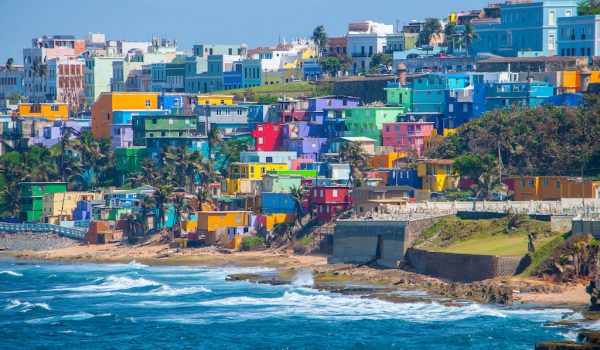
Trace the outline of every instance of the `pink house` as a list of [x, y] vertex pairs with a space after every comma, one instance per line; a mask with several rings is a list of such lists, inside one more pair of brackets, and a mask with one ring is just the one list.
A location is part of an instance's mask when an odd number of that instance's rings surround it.
[[384, 123], [382, 131], [382, 146], [393, 146], [396, 152], [412, 148], [416, 151], [417, 155], [420, 156], [423, 154], [426, 138], [430, 137], [434, 129], [434, 122], [398, 122], [396, 123]]

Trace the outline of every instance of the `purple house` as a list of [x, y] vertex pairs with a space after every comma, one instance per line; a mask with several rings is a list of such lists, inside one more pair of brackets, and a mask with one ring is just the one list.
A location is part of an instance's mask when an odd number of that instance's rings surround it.
[[323, 129], [323, 125], [315, 123], [302, 121], [304, 122], [297, 122], [284, 124], [282, 127], [284, 139], [290, 139], [300, 137], [322, 137]]
[[124, 147], [128, 148], [133, 146], [133, 130], [131, 124], [110, 124], [111, 145], [111, 149], [116, 151], [116, 148]]
[[317, 97], [308, 99], [309, 103], [307, 111], [311, 122], [322, 124], [324, 117], [324, 110], [331, 109], [339, 109], [359, 107], [360, 103], [360, 99], [356, 97], [340, 96], [326, 96], [324, 97]]
[[37, 132], [37, 134], [34, 138], [33, 143], [37, 145], [41, 145], [45, 147], [50, 147], [59, 143], [61, 138], [63, 134], [67, 129], [71, 131], [71, 139], [75, 139], [79, 133], [86, 129], [86, 127], [89, 127], [89, 123], [73, 121], [56, 121], [50, 126], [45, 127], [41, 130]]
[[320, 154], [327, 152], [328, 146], [328, 139], [324, 138], [308, 137], [298, 137], [296, 138], [287, 139], [284, 141], [284, 145], [287, 151], [297, 152], [299, 158], [317, 160], [320, 158]]

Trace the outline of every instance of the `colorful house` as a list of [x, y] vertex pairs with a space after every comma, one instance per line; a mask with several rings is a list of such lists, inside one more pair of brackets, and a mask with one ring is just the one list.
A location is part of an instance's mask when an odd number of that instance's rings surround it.
[[119, 110], [158, 110], [158, 93], [144, 92], [103, 92], [98, 98], [91, 108], [92, 118], [92, 132], [95, 138], [99, 139], [110, 136], [110, 124], [120, 124], [115, 122], [114, 117], [114, 111]]
[[290, 188], [300, 188], [303, 177], [296, 175], [284, 175], [268, 174], [263, 177], [262, 182], [262, 192], [290, 192]]
[[406, 186], [366, 186], [353, 189], [354, 206], [357, 216], [362, 217], [370, 212], [375, 213], [382, 212], [381, 207], [391, 205], [400, 207], [401, 206], [405, 206], [414, 195], [413, 188]]
[[579, 198], [600, 199], [600, 181], [583, 181], [579, 178], [563, 176], [526, 176], [522, 177], [513, 177], [514, 189], [514, 201], [544, 200], [559, 200], [565, 198]]
[[447, 190], [453, 190], [458, 189], [459, 177], [453, 166], [454, 160], [436, 159], [427, 159], [429, 160], [424, 160], [417, 165], [418, 176], [422, 179], [422, 190], [426, 192], [439, 192]]
[[230, 178], [235, 179], [262, 179], [269, 171], [278, 170], [288, 170], [289, 168], [287, 164], [283, 163], [232, 163], [229, 167], [228, 173]]
[[412, 102], [413, 106], [413, 112], [419, 113], [442, 114], [445, 112], [445, 94], [447, 90], [459, 89], [467, 87], [470, 82], [470, 76], [463, 74], [431, 74], [424, 77], [419, 77], [413, 80]]
[[62, 221], [68, 221], [73, 220], [73, 212], [77, 207], [77, 203], [80, 201], [92, 201], [101, 199], [101, 194], [92, 192], [59, 192], [55, 193], [51, 192], [49, 193], [45, 193], [42, 197], [42, 218], [44, 222], [57, 225]]
[[136, 146], [147, 146], [146, 140], [149, 138], [171, 138], [197, 136], [197, 117], [194, 115], [168, 115], [134, 116], [132, 121], [133, 133], [133, 144]]
[[228, 230], [230, 228], [248, 227], [250, 220], [251, 212], [245, 211], [203, 211], [197, 213], [198, 216], [197, 231], [199, 235], [204, 235], [207, 243], [212, 244], [217, 243], [218, 234], [219, 232], [224, 235], [229, 235]]
[[398, 161], [406, 157], [406, 154], [401, 152], [394, 152], [381, 155], [376, 155], [369, 157], [367, 161], [369, 166], [374, 169], [383, 168], [395, 168]]
[[352, 207], [352, 203], [351, 186], [315, 186], [310, 190], [311, 199], [311, 203], [316, 206], [318, 224], [323, 224], [329, 222], [342, 213]]
[[413, 108], [412, 103], [412, 89], [408, 87], [403, 86], [399, 86], [398, 83], [388, 83], [388, 87], [385, 88], [387, 95], [387, 105], [395, 107], [402, 107], [411, 112]]
[[280, 151], [283, 146], [283, 135], [282, 124], [278, 123], [257, 123], [256, 128], [252, 131], [252, 135], [255, 139], [255, 146], [257, 151]]
[[382, 146], [381, 137], [381, 132], [385, 123], [392, 123], [398, 121], [399, 116], [404, 115], [408, 109], [401, 107], [361, 107], [350, 110], [346, 117], [345, 122], [348, 130], [345, 136], [356, 137], [366, 137], [375, 140], [375, 146]]
[[[375, 147], [378, 141], [370, 137], [360, 136], [347, 136], [345, 137], [340, 137], [331, 141], [330, 151], [333, 153], [339, 153], [342, 151], [344, 143], [351, 143], [355, 142], [360, 144], [364, 152], [368, 155], [375, 155]], [[379, 135], [377, 139], [380, 139]]]
[[40, 119], [45, 119], [51, 121], [66, 121], [69, 117], [69, 105], [66, 103], [32, 103], [28, 104], [18, 104], [18, 115], [22, 117]]
[[280, 163], [278, 164], [286, 163], [291, 169], [293, 160], [297, 159], [297, 152], [273, 151], [241, 151], [240, 154], [240, 163]]
[[340, 109], [355, 108], [359, 106], [361, 102], [359, 98], [355, 97], [341, 96], [321, 96], [323, 97], [308, 98], [308, 106], [307, 110], [308, 114], [308, 119], [312, 122], [322, 124], [324, 119], [324, 111], [334, 109]]
[[261, 192], [261, 209], [263, 214], [271, 214], [278, 213], [295, 214], [295, 201], [291, 193], [287, 192]]
[[484, 83], [475, 85], [474, 105], [475, 117], [479, 116], [487, 111], [510, 108], [514, 106], [518, 108], [534, 108], [540, 106], [546, 98], [554, 95], [555, 87], [545, 82], [534, 82], [518, 82], [496, 83]]
[[[414, 150], [417, 156], [423, 156], [426, 145], [426, 141], [435, 131], [433, 122], [400, 122], [398, 123], [388, 123], [384, 124], [381, 138], [382, 140], [383, 146], [390, 146], [396, 151], [401, 151]], [[389, 168], [393, 166], [385, 166]]]
[[284, 140], [284, 145], [285, 149], [289, 152], [297, 153], [300, 158], [309, 159], [316, 161], [319, 159], [319, 155], [328, 152], [328, 139], [324, 138], [310, 137], [297, 137], [293, 138]]
[[43, 196], [48, 193], [61, 193], [67, 191], [67, 183], [63, 182], [23, 182], [19, 184], [20, 188], [19, 203], [21, 211], [20, 212], [20, 222], [26, 222], [39, 221], [43, 214]]

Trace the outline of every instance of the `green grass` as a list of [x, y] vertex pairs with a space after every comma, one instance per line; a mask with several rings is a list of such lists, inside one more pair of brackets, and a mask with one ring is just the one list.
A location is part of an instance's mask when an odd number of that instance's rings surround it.
[[550, 223], [538, 221], [531, 219], [526, 219], [518, 229], [510, 233], [506, 232], [508, 219], [470, 220], [462, 220], [458, 218], [445, 218], [428, 228], [417, 242], [419, 248], [435, 251], [455, 253], [489, 255], [508, 256], [522, 256], [528, 252], [528, 233], [535, 233], [537, 237], [534, 244], [542, 252], [538, 258], [540, 260], [549, 253], [554, 246], [562, 239], [562, 235], [550, 233]]
[[288, 83], [284, 83], [271, 85], [265, 85], [246, 89], [246, 88], [227, 90], [217, 91], [213, 94], [228, 94], [243, 93], [248, 90], [252, 91], [257, 95], [278, 95], [284, 92], [288, 95], [291, 95], [300, 93], [304, 93], [307, 95], [315, 91], [315, 85], [308, 82], [292, 82]]
[[536, 251], [532, 255], [532, 261], [530, 265], [526, 268], [523, 274], [529, 276], [535, 271], [545, 258], [549, 256], [557, 246], [567, 238], [571, 234], [567, 233], [562, 235], [557, 235], [552, 238], [548, 240], [544, 243], [536, 246]]

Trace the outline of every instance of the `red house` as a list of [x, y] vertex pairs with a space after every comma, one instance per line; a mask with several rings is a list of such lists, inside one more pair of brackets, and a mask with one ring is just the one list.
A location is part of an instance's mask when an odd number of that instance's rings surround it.
[[352, 195], [350, 194], [351, 186], [315, 186], [310, 191], [312, 203], [317, 206], [316, 207], [318, 223], [321, 224], [327, 223], [340, 214], [352, 207]]
[[255, 146], [257, 151], [280, 151], [283, 146], [283, 139], [282, 124], [278, 123], [258, 123], [252, 133], [255, 140]]

